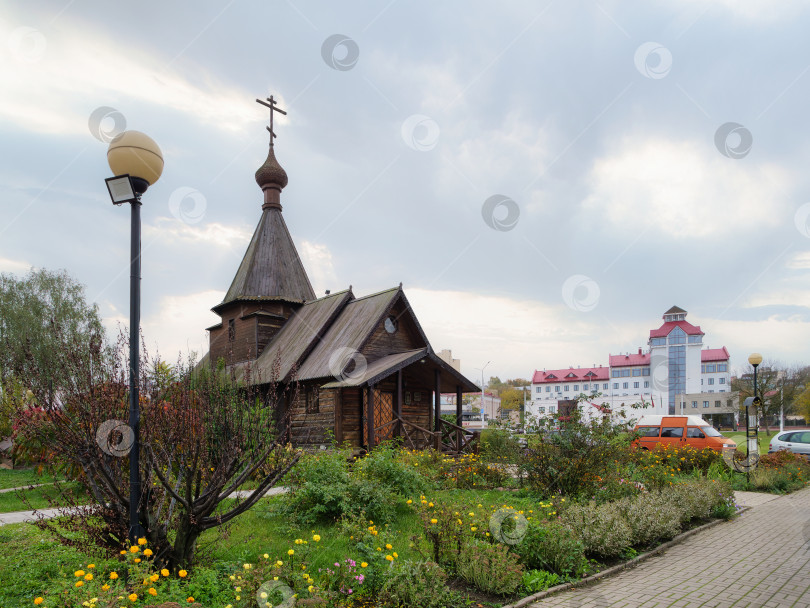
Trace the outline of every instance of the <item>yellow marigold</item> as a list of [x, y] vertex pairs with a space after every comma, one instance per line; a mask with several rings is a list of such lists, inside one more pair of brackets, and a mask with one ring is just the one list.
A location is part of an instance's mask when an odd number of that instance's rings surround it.
[[315, 542], [319, 542], [321, 540], [321, 536], [316, 534], [312, 537]]
[[187, 599], [187, 602], [190, 603], [194, 603], [195, 601], [193, 596], [189, 596]]
[[148, 590], [148, 593], [153, 596], [157, 595], [157, 592], [155, 588], [154, 587], [150, 587]]
[[386, 555], [385, 558], [388, 561], [393, 561], [394, 559], [395, 558], [391, 555]]
[[361, 568], [365, 568], [368, 567], [368, 563], [366, 562], [362, 562], [361, 564]]
[[434, 518], [430, 520], [430, 523], [433, 524], [437, 524], [438, 522], [438, 520]]
[[44, 599], [41, 597], [37, 597], [36, 599], [35, 597], [34, 603], [35, 605], [39, 605], [43, 603]]
[[139, 546], [140, 545], [146, 545], [147, 543], [147, 539], [142, 537], [137, 540]]
[[164, 568], [159, 573], [165, 577], [168, 577], [170, 574], [169, 570]]
[[280, 567], [281, 566], [283, 566], [283, 561], [279, 560], [277, 560], [276, 563], [276, 565]]
[[410, 499], [408, 500], [407, 500], [406, 504], [410, 505], [410, 503], [411, 505], [413, 501]]
[[387, 544], [385, 545], [386, 549], [392, 549], [392, 545], [391, 544]]
[[133, 602], [137, 601], [138, 597], [137, 594], [133, 593], [129, 595], [128, 598], [131, 602]]
[[131, 546], [129, 550], [130, 550], [131, 553], [138, 553], [140, 549], [139, 548], [138, 546]]
[[251, 564], [247, 563], [244, 563], [243, 565], [243, 569], [248, 570], [251, 568]]
[[187, 571], [185, 570], [181, 570], [178, 572], [178, 576], [182, 578], [185, 578], [187, 575]]
[[84, 581], [80, 580], [75, 583], [76, 588], [77, 587], [80, 587], [84, 585]]
[[84, 580], [89, 581], [93, 580], [93, 575], [92, 573], [88, 573], [84, 576]]
[[153, 553], [151, 549], [147, 548], [143, 552], [146, 557], [151, 556]]
[[269, 558], [269, 554], [265, 553], [266, 554], [263, 554], [264, 559], [268, 559]]
[[79, 578], [83, 576], [84, 576], [85, 572], [82, 570], [76, 570], [78, 571], [74, 572], [74, 576], [78, 577]]
[[289, 549], [287, 553], [291, 556], [294, 555], [295, 551], [293, 549]]
[[142, 560], [139, 558], [135, 558], [134, 561], [136, 563], [140, 563]]
[[314, 591], [314, 587], [313, 585], [309, 585], [308, 589], [309, 593], [312, 593]]
[[155, 573], [149, 577], [149, 580], [152, 582], [156, 582], [160, 579], [159, 574]]
[[397, 552], [393, 552], [392, 554], [394, 558], [398, 558], [398, 556]]
[[93, 563], [87, 565], [88, 569], [93, 569], [95, 568], [95, 564], [91, 564]]
[[109, 585], [105, 583], [106, 584], [102, 585], [101, 589], [105, 591], [108, 590], [109, 590], [110, 586]]

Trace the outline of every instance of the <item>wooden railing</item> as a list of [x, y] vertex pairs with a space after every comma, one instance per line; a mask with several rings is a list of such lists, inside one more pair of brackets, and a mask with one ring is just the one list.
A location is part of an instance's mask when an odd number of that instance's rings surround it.
[[466, 453], [474, 453], [478, 451], [479, 443], [480, 433], [476, 431], [471, 431], [442, 419], [440, 421], [440, 431], [436, 434], [439, 445], [435, 448], [443, 452], [457, 454]]

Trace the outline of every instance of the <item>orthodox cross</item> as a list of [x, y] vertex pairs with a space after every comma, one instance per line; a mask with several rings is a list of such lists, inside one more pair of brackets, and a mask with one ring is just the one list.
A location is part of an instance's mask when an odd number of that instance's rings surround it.
[[270, 110], [270, 125], [266, 128], [271, 135], [270, 145], [273, 146], [273, 139], [277, 137], [273, 130], [273, 126], [274, 112], [278, 112], [283, 115], [287, 115], [287, 112], [276, 107], [276, 99], [275, 101], [272, 95], [265, 101], [256, 98], [256, 102], [269, 108]]

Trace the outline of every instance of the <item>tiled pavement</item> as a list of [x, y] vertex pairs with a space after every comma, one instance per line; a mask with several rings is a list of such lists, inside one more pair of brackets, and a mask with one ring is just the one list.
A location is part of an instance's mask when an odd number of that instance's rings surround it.
[[738, 503], [752, 507], [736, 519], [697, 534], [634, 568], [586, 587], [561, 593], [532, 604], [532, 608], [567, 607], [661, 608], [666, 607], [691, 608], [767, 608], [810, 608], [810, 487], [791, 495], [776, 497], [743, 492], [736, 496]]

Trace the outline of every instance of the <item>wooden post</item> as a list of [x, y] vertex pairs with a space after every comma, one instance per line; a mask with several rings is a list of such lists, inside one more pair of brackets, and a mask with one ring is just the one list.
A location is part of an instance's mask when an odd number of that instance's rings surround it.
[[[463, 426], [462, 407], [462, 390], [460, 385], [457, 385], [456, 390], [456, 422], [457, 426], [461, 427]], [[458, 430], [456, 432], [456, 450], [460, 451], [462, 443], [462, 432]]]
[[333, 389], [334, 417], [335, 439], [338, 445], [342, 445], [343, 441], [343, 391], [342, 387], [337, 389]]
[[397, 371], [395, 402], [395, 413], [399, 420], [397, 423], [396, 433], [397, 437], [402, 435], [402, 424], [401, 420], [402, 416], [403, 392], [403, 373], [401, 369]]
[[436, 430], [441, 432], [442, 428], [442, 396], [441, 373], [437, 367], [433, 372], [436, 383], [433, 393], [433, 406], [436, 411], [435, 415], [436, 419]]
[[373, 387], [369, 385], [367, 389], [367, 426], [368, 444], [367, 448], [370, 453], [375, 444], [374, 429], [373, 395]]

